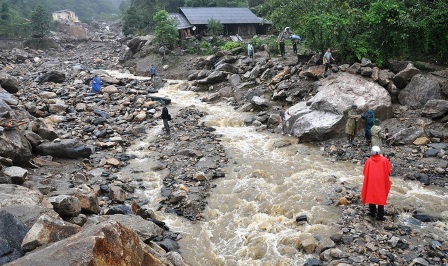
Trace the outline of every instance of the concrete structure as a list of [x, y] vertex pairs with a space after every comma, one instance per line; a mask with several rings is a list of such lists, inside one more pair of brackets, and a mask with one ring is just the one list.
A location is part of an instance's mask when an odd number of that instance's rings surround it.
[[79, 22], [79, 20], [78, 18], [73, 11], [67, 10], [59, 10], [61, 11], [56, 11], [52, 13], [53, 20], [68, 23], [72, 23]]

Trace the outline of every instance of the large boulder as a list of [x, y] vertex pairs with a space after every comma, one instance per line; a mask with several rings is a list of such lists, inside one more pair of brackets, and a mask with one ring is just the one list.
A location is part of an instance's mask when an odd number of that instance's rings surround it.
[[393, 77], [393, 81], [397, 87], [397, 88], [401, 89], [405, 88], [405, 87], [409, 82], [415, 75], [420, 73], [420, 70], [414, 67], [412, 63], [409, 63], [406, 68], [398, 73]]
[[81, 231], [81, 227], [77, 225], [69, 223], [64, 221], [60, 218], [56, 218], [46, 215], [42, 215], [36, 222], [28, 232], [23, 240], [22, 245], [23, 251], [27, 252], [35, 249], [40, 246], [59, 241], [75, 234]]
[[220, 71], [229, 72], [235, 74], [239, 73], [238, 72], [238, 68], [237, 68], [232, 65], [228, 63], [224, 63], [219, 65], [218, 65], [215, 70], [216, 71]]
[[72, 236], [37, 251], [30, 253], [25, 256], [10, 263], [9, 266], [51, 266], [68, 265], [68, 262], [76, 262], [75, 265], [107, 265], [111, 266], [126, 265], [173, 265], [166, 259], [159, 252], [145, 244], [139, 239], [137, 233], [123, 225], [117, 222], [104, 222], [86, 229]]
[[18, 92], [20, 88], [20, 84], [17, 79], [16, 79], [10, 75], [2, 71], [0, 71], [0, 86], [10, 93], [16, 93]]
[[375, 115], [383, 120], [392, 117], [392, 106], [390, 96], [386, 90], [376, 83], [363, 77], [345, 72], [340, 72], [320, 81], [318, 93], [306, 103], [300, 102], [289, 109], [290, 116], [289, 121], [289, 132], [300, 137], [304, 140], [321, 140], [331, 136], [343, 134], [346, 120], [346, 113], [354, 103], [361, 110], [371, 109], [375, 111]]
[[442, 99], [441, 91], [441, 87], [440, 80], [432, 75], [425, 75], [419, 74], [414, 76], [409, 84], [400, 92], [398, 96], [399, 102], [403, 105], [409, 106], [412, 109], [419, 109], [423, 107], [428, 100]]
[[394, 144], [409, 145], [413, 144], [415, 140], [426, 135], [423, 129], [412, 126], [408, 128], [402, 129], [396, 133], [391, 136], [390, 140], [390, 144]]
[[49, 200], [53, 206], [54, 210], [62, 217], [64, 218], [69, 217], [74, 217], [78, 216], [81, 212], [81, 203], [79, 199], [77, 197], [68, 195], [61, 195], [57, 196], [51, 197], [47, 200]]
[[51, 203], [45, 199], [43, 194], [38, 191], [29, 189], [25, 187], [17, 185], [7, 184], [0, 184], [0, 210], [4, 210], [12, 214], [29, 227], [31, 227], [39, 217], [43, 214], [47, 214], [56, 217], [58, 216], [56, 212], [54, 212]]
[[448, 112], [448, 101], [446, 100], [429, 100], [424, 106], [422, 110], [422, 116], [432, 118], [437, 118], [445, 116]]
[[61, 25], [61, 31], [65, 33], [68, 37], [67, 39], [71, 41], [86, 41], [92, 39], [92, 35], [89, 33], [88, 29], [81, 24], [63, 24], [65, 25]]
[[27, 162], [32, 156], [32, 147], [25, 136], [17, 129], [12, 129], [10, 130], [5, 130], [0, 136], [0, 156], [4, 157], [9, 158], [15, 163], [19, 164]]
[[440, 79], [441, 90], [442, 96], [443, 94], [445, 98], [448, 99], [448, 67], [447, 69], [439, 71], [432, 72], [432, 73], [436, 78]]
[[45, 73], [39, 77], [39, 83], [49, 82], [60, 83], [64, 82], [66, 77], [65, 73], [64, 73], [57, 71], [51, 71], [47, 73]]
[[228, 72], [218, 71], [213, 71], [209, 76], [204, 79], [198, 80], [197, 83], [200, 84], [204, 85], [205, 84], [213, 84], [222, 82], [226, 80], [227, 80], [227, 78]]
[[0, 265], [3, 265], [14, 260], [19, 258], [23, 256], [23, 252], [21, 248], [21, 244], [27, 233], [29, 229], [24, 223], [19, 220], [12, 214], [4, 210], [0, 210]]
[[10, 183], [19, 184], [19, 185], [24, 183], [25, 181], [26, 175], [27, 177], [28, 172], [26, 169], [16, 166], [12, 166], [10, 167], [6, 167], [3, 172], [6, 177], [10, 180]]
[[93, 223], [98, 223], [108, 221], [113, 221], [118, 222], [126, 226], [136, 232], [141, 240], [146, 243], [153, 240], [159, 236], [163, 235], [164, 230], [153, 222], [148, 220], [143, 219], [141, 216], [135, 215], [131, 215], [116, 214], [112, 215], [104, 215], [96, 217]]
[[81, 143], [74, 139], [66, 139], [56, 142], [48, 142], [40, 144], [36, 148], [37, 152], [42, 155], [49, 155], [60, 158], [68, 158], [72, 159], [79, 158], [87, 158], [93, 153], [93, 148]]

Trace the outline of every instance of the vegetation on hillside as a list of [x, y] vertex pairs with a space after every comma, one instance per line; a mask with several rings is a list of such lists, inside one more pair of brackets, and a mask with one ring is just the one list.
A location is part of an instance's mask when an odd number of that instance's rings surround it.
[[389, 0], [381, 1], [359, 0], [319, 0], [307, 1], [285, 0], [269, 0], [257, 10], [267, 16], [278, 30], [288, 25], [296, 33], [302, 36], [308, 46], [315, 50], [321, 51], [328, 47], [338, 49], [345, 60], [352, 61], [364, 57], [368, 57], [380, 64], [384, 63], [387, 58], [398, 57], [405, 59], [427, 58], [428, 55], [441, 62], [448, 60], [448, 50], [441, 47], [448, 47], [448, 35], [446, 31], [448, 23], [448, 2], [444, 0]]
[[31, 35], [34, 26], [30, 24], [33, 13], [41, 6], [50, 14], [55, 11], [67, 9], [75, 12], [79, 19], [83, 22], [89, 22], [95, 19], [103, 19], [118, 18], [120, 14], [119, 7], [122, 0], [45, 0], [0, 0], [0, 37], [25, 37]]
[[[170, 1], [160, 0], [145, 1], [141, 0], [130, 0], [130, 6], [127, 17], [124, 21], [125, 26], [130, 23], [136, 28], [131, 31], [124, 32], [129, 34], [142, 33], [150, 33], [153, 29], [152, 15], [160, 8], [164, 8], [169, 12], [177, 12], [178, 7], [185, 6], [205, 7], [216, 6], [247, 6], [259, 16], [270, 20], [278, 31], [288, 26], [304, 40], [303, 44], [315, 51], [324, 51], [328, 46], [339, 51], [339, 59], [349, 62], [359, 60], [363, 57], [368, 57], [380, 65], [385, 64], [388, 58], [397, 58], [414, 60], [419, 59], [432, 59], [432, 61], [444, 62], [448, 60], [448, 41], [448, 35], [446, 31], [448, 23], [448, 2], [444, 0], [348, 0], [215, 0], [174, 0]], [[131, 14], [141, 17], [138, 25]], [[135, 12], [129, 12], [134, 7]]]

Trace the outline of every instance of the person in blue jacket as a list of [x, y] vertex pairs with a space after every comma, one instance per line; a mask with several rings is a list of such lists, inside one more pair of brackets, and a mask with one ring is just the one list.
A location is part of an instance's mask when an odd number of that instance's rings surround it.
[[151, 64], [149, 71], [151, 79], [152, 79], [156, 76], [156, 72], [155, 68], [153, 64]]
[[370, 147], [371, 141], [371, 129], [374, 124], [375, 119], [375, 115], [373, 110], [368, 109], [361, 117], [364, 121], [364, 125], [365, 137], [368, 144]]
[[101, 91], [102, 81], [96, 76], [98, 75], [95, 75], [92, 80], [91, 83], [92, 92], [97, 93], [99, 93]]

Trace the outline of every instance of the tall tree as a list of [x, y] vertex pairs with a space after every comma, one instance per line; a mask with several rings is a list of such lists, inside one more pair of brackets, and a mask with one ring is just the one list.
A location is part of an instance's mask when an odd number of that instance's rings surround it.
[[173, 21], [169, 19], [169, 16], [167, 11], [163, 10], [159, 10], [154, 16], [153, 18], [155, 22], [155, 41], [156, 41], [165, 48], [166, 45], [170, 45], [177, 41], [179, 37], [179, 34], [177, 29]]
[[44, 37], [46, 33], [48, 33], [50, 29], [51, 21], [52, 23], [51, 17], [50, 15], [42, 5], [39, 5], [35, 11], [33, 13], [31, 17], [32, 29], [34, 38], [35, 37]]

